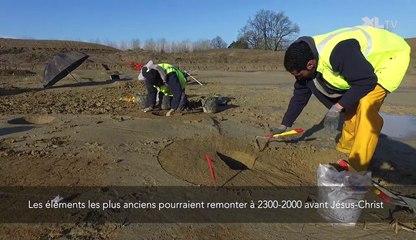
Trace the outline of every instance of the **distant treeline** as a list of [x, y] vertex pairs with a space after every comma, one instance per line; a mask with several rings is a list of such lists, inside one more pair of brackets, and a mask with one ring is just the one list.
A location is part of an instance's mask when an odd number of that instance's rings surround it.
[[163, 38], [155, 40], [153, 39], [149, 39], [142, 41], [139, 39], [134, 39], [129, 42], [124, 41], [119, 43], [108, 41], [103, 42], [98, 39], [91, 41], [93, 43], [106, 45], [115, 48], [122, 50], [144, 50], [156, 52], [161, 53], [176, 53], [191, 52], [208, 50], [213, 49], [220, 49], [227, 48], [227, 44], [219, 35], [211, 40], [207, 39], [193, 42], [189, 40], [185, 40], [178, 42], [170, 42]]
[[272, 51], [284, 50], [292, 40], [293, 41], [299, 32], [299, 27], [294, 23], [282, 12], [276, 12], [268, 10], [259, 10], [253, 18], [249, 18], [246, 24], [240, 30], [236, 40], [228, 45], [219, 35], [212, 39], [199, 40], [195, 42], [187, 40], [176, 42], [169, 42], [164, 38], [155, 40], [150, 38], [144, 41], [137, 39], [126, 42], [117, 43], [109, 41], [103, 42], [98, 39], [91, 41], [98, 44], [102, 44], [123, 50], [136, 50], [140, 49], [162, 53], [176, 53], [202, 51], [206, 50], [228, 48], [251, 49], [274, 50]]

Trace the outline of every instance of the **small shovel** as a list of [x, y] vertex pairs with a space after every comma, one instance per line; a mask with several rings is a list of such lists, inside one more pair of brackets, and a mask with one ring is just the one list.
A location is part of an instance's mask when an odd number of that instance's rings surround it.
[[[289, 136], [297, 134], [304, 132], [305, 131], [301, 128], [296, 128], [298, 129], [295, 129], [278, 134], [263, 136], [256, 136], [256, 143], [258, 148], [260, 152], [264, 150], [269, 144], [272, 139], [278, 139], [287, 136]], [[263, 147], [262, 149], [260, 145], [259, 139], [267, 139], [267, 141]]]

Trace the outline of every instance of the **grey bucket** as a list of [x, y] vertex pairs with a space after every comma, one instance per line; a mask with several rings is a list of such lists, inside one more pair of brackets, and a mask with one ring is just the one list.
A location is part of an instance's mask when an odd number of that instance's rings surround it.
[[147, 104], [147, 96], [145, 95], [138, 95], [137, 98], [137, 107], [141, 109], [145, 108]]
[[163, 110], [167, 110], [171, 108], [170, 104], [172, 97], [168, 96], [163, 96], [161, 105], [161, 109]]

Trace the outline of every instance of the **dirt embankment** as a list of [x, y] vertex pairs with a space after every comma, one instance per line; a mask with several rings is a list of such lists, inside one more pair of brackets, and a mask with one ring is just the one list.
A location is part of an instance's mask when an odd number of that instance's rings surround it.
[[[110, 47], [104, 45], [84, 42], [70, 41], [42, 40], [4, 39], [0, 38], [0, 69], [41, 71], [51, 56], [59, 52], [80, 51], [89, 54], [90, 58], [80, 67], [86, 69], [103, 70], [102, 64], [106, 64], [112, 71], [125, 71], [131, 68], [126, 62], [136, 61], [143, 64], [152, 59], [158, 62], [167, 62], [191, 71], [200, 70], [241, 71], [268, 71], [283, 70], [282, 61], [283, 63], [284, 52], [279, 52], [259, 50], [237, 49], [225, 49], [202, 51], [198, 51], [190, 53], [158, 53], [141, 50], [129, 50], [123, 51]], [[411, 61], [409, 69], [409, 73], [414, 74], [416, 71], [415, 51], [416, 47], [416, 38], [408, 38], [407, 41], [412, 48]]]

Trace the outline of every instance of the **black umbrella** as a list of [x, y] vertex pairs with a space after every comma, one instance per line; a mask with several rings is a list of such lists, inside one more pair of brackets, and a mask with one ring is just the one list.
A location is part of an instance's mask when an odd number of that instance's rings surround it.
[[83, 53], [75, 52], [70, 52], [68, 53], [61, 53], [54, 55], [45, 68], [44, 73], [44, 78], [43, 85], [45, 88], [51, 86], [68, 75], [72, 71], [82, 64], [89, 56]]

